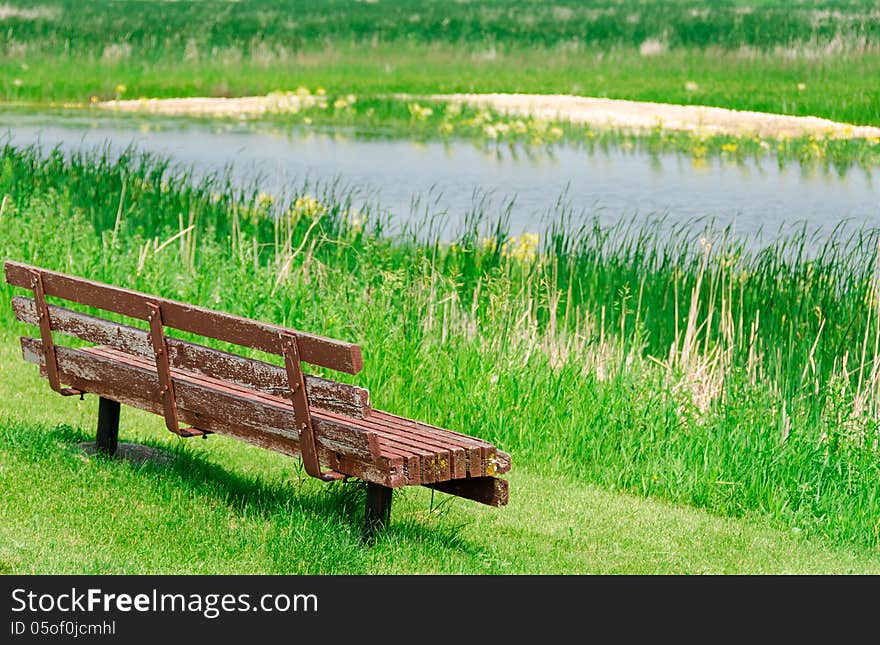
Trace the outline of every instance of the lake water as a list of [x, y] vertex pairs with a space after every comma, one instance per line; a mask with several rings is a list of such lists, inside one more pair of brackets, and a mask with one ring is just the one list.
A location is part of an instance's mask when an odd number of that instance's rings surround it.
[[880, 226], [880, 186], [864, 171], [856, 167], [841, 177], [836, 173], [802, 169], [796, 162], [781, 170], [773, 159], [739, 164], [712, 158], [696, 166], [690, 156], [671, 154], [655, 157], [624, 151], [593, 152], [558, 146], [552, 154], [513, 155], [505, 147], [500, 154], [466, 142], [445, 143], [356, 137], [352, 134], [280, 131], [246, 124], [225, 125], [114, 118], [88, 113], [59, 116], [12, 113], [0, 115], [0, 136], [16, 145], [40, 144], [44, 150], [57, 147], [70, 152], [109, 145], [116, 152], [130, 145], [171, 158], [197, 176], [228, 171], [235, 182], [243, 185], [256, 181], [264, 192], [288, 194], [306, 182], [335, 182], [356, 192], [355, 203], [378, 203], [396, 225], [421, 220], [428, 211], [445, 236], [455, 231], [482, 200], [489, 215], [496, 218], [508, 208], [511, 232], [542, 231], [559, 213], [560, 198], [569, 207], [573, 224], [598, 216], [603, 223], [662, 216], [667, 224], [690, 223], [709, 217], [722, 226], [732, 223], [740, 236], [756, 236], [759, 231], [772, 234], [787, 225], [806, 222], [808, 226], [830, 229], [843, 220], [857, 226]]

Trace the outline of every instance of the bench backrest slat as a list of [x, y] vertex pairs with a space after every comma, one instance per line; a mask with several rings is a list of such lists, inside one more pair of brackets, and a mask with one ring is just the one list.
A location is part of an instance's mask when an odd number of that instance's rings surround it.
[[[171, 367], [184, 369], [227, 381], [272, 395], [286, 397], [290, 391], [285, 369], [279, 366], [166, 336], [169, 363]], [[53, 331], [93, 343], [110, 346], [128, 353], [153, 358], [153, 350], [146, 330], [125, 325], [49, 304], [51, 326]], [[369, 394], [366, 389], [305, 374], [308, 398], [312, 405], [362, 419], [369, 413]], [[11, 300], [16, 319], [27, 324], [38, 325], [36, 305], [33, 299], [17, 296]]]
[[41, 272], [45, 294], [142, 320], [148, 320], [148, 302], [160, 305], [164, 326], [282, 356], [279, 333], [289, 333], [297, 336], [302, 361], [351, 374], [357, 374], [363, 367], [361, 352], [358, 345], [302, 332], [139, 292], [14, 262], [5, 262], [6, 281], [11, 285], [31, 289], [31, 271]]
[[[298, 442], [300, 438], [291, 407], [275, 403], [267, 404], [249, 397], [223, 392], [188, 379], [181, 379], [175, 385], [179, 399], [180, 412], [183, 419], [195, 424], [205, 423], [208, 429], [216, 427], [224, 433], [243, 426], [252, 432], [289, 438]], [[81, 385], [88, 391], [119, 400], [127, 404], [161, 414], [159, 386], [153, 370], [58, 345], [57, 358], [64, 380]], [[318, 410], [314, 415], [322, 433], [318, 434], [319, 448], [331, 452], [336, 450], [365, 459], [373, 459], [373, 452], [366, 430], [345, 430], [321, 422], [321, 414]], [[39, 339], [23, 337], [21, 341], [24, 360], [43, 366], [45, 359]]]

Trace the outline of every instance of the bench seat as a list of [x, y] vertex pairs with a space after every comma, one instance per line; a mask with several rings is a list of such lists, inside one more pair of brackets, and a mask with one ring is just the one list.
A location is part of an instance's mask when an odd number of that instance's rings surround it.
[[[508, 482], [497, 476], [511, 470], [511, 457], [483, 439], [374, 409], [367, 389], [304, 372], [302, 363], [354, 375], [364, 367], [359, 345], [15, 262], [4, 263], [8, 284], [31, 290], [34, 298], [14, 296], [11, 303], [18, 321], [39, 327], [40, 338], [21, 337], [23, 359], [38, 365], [54, 391], [64, 396], [98, 395], [99, 399], [96, 445], [104, 454], [114, 455], [118, 444], [119, 410], [122, 404], [162, 416], [168, 430], [184, 438], [222, 434], [300, 459], [307, 474], [326, 482], [355, 477], [367, 482], [365, 536], [372, 535], [389, 520], [392, 489], [420, 485], [496, 507], [508, 503]], [[165, 333], [170, 329], [283, 358], [284, 366], [187, 340]], [[147, 323], [147, 329], [49, 303], [50, 296]], [[55, 343], [53, 333], [83, 340], [89, 346], [73, 348]]]
[[[375, 463], [349, 463], [349, 474], [391, 487], [434, 484], [456, 479], [492, 477], [510, 470], [510, 456], [486, 441], [372, 408], [360, 419], [312, 406], [312, 418], [319, 444], [327, 448], [322, 456], [326, 466], [346, 472], [346, 460], [357, 462], [372, 459]], [[194, 425], [276, 449], [297, 456], [300, 448], [291, 439], [292, 411], [289, 399], [182, 368], [171, 368], [182, 416]], [[79, 349], [57, 347], [59, 367], [74, 387], [99, 395], [118, 398], [124, 394], [112, 384], [142, 376], [142, 397], [127, 396], [126, 404], [160, 414], [162, 409], [151, 389], [159, 387], [155, 362], [144, 356], [133, 355], [110, 346], [98, 345]], [[42, 365], [42, 351], [39, 339], [22, 338], [24, 359]], [[371, 449], [367, 438], [364, 444], [352, 446], [342, 440], [341, 436], [349, 437], [375, 435], [378, 444]], [[255, 432], [268, 431], [276, 438], [270, 447]]]

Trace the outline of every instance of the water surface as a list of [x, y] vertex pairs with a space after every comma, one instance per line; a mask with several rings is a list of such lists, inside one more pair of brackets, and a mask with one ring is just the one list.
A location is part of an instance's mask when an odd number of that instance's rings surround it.
[[880, 226], [880, 189], [866, 172], [856, 167], [843, 176], [816, 168], [804, 170], [796, 162], [780, 170], [775, 159], [737, 164], [718, 158], [696, 163], [688, 156], [672, 153], [655, 156], [618, 150], [592, 152], [560, 146], [553, 153], [513, 154], [505, 147], [484, 149], [470, 142], [418, 142], [396, 139], [360, 138], [349, 134], [285, 131], [250, 125], [123, 119], [89, 113], [55, 115], [0, 113], [0, 135], [16, 145], [39, 144], [45, 151], [55, 147], [70, 152], [107, 146], [116, 153], [129, 146], [168, 157], [197, 176], [227, 171], [240, 186], [256, 181], [263, 192], [289, 194], [304, 183], [336, 183], [355, 192], [355, 204], [380, 204], [395, 225], [422, 221], [428, 211], [445, 236], [452, 235], [479, 204], [491, 218], [508, 211], [511, 232], [542, 231], [559, 213], [560, 198], [570, 211], [571, 227], [597, 216], [605, 224], [663, 216], [668, 224], [699, 224], [709, 217], [722, 227], [732, 223], [739, 236], [755, 237], [760, 230], [770, 234], [796, 222], [829, 230], [844, 220], [855, 226]]

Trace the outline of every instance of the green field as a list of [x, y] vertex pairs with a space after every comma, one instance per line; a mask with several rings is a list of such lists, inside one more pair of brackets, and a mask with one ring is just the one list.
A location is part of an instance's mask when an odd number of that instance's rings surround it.
[[[18, 356], [16, 334], [30, 330], [13, 322], [8, 306], [0, 309], [3, 356], [0, 461], [6, 499], [1, 557], [9, 571], [230, 571], [226, 553], [246, 553], [237, 571], [629, 571], [870, 571], [878, 543], [878, 413], [880, 313], [877, 303], [877, 231], [833, 235], [825, 246], [806, 254], [808, 236], [793, 234], [764, 251], [751, 250], [722, 231], [707, 231], [705, 239], [650, 227], [557, 231], [543, 238], [511, 238], [483, 215], [453, 243], [421, 243], [382, 235], [376, 215], [352, 212], [345, 193], [298, 194], [288, 203], [233, 191], [218, 180], [194, 186], [160, 160], [129, 155], [116, 162], [97, 156], [41, 159], [32, 151], [5, 148], [0, 155], [0, 256], [358, 342], [364, 347], [365, 370], [351, 380], [371, 389], [375, 406], [487, 438], [514, 455], [512, 506], [498, 511], [456, 501], [432, 511], [429, 491], [407, 491], [377, 552], [358, 543], [356, 489], [305, 482], [298, 462], [226, 440], [170, 442], [158, 418], [127, 412], [123, 437], [182, 451], [178, 466], [141, 468], [78, 457], [69, 450], [92, 433], [95, 403], [59, 399]], [[201, 542], [170, 552], [154, 534], [178, 529], [186, 516], [189, 534], [215, 535], [222, 548]], [[283, 545], [302, 540], [331, 543], [326, 561], [298, 562]], [[65, 532], [72, 504], [78, 529]], [[107, 553], [81, 549], [97, 539]], [[14, 290], [4, 284], [0, 296], [7, 303]], [[192, 231], [163, 244], [192, 223]]]
[[263, 94], [304, 85], [338, 94], [372, 95], [390, 92], [496, 91], [562, 93], [678, 103], [693, 103], [801, 115], [815, 115], [858, 124], [880, 124], [880, 90], [875, 80], [880, 74], [880, 24], [873, 3], [866, 1], [773, 2], [595, 1], [546, 3], [539, 0], [477, 0], [460, 4], [436, 0], [385, 0], [375, 3], [334, 0], [319, 3], [263, 0], [154, 2], [150, 0], [35, 1], [16, 0], [1, 21], [6, 38], [0, 44], [0, 97], [9, 101], [59, 102], [118, 97]]

